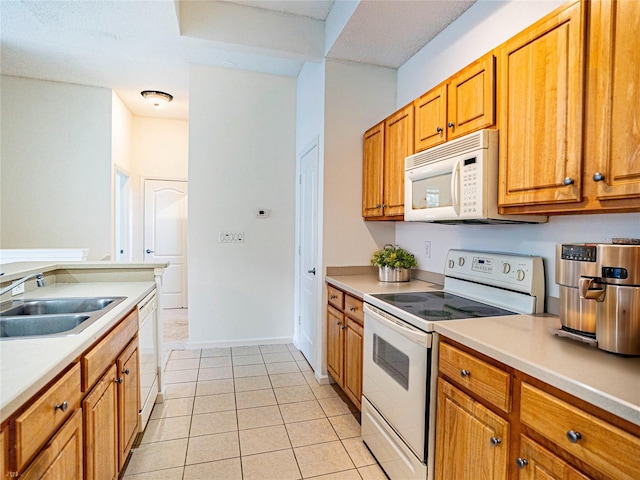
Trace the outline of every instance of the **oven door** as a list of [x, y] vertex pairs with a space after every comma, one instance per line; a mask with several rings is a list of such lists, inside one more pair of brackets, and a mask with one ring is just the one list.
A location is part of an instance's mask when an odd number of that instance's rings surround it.
[[420, 460], [424, 464], [426, 455], [427, 396], [432, 334], [424, 332], [366, 303], [364, 307], [365, 314], [363, 368], [363, 394]]

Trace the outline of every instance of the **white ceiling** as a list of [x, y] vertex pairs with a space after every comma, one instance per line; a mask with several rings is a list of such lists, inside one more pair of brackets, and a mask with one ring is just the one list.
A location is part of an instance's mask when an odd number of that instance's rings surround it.
[[[334, 0], [239, 0], [225, 1], [203, 0], [0, 0], [0, 70], [3, 74], [110, 88], [114, 89], [134, 115], [188, 119], [189, 63], [244, 69], [296, 77], [305, 61], [321, 61], [325, 55], [324, 24], [334, 4]], [[326, 56], [331, 58], [398, 68], [477, 0], [361, 0]], [[147, 89], [166, 91], [174, 95], [174, 102], [161, 109], [156, 109], [141, 98], [140, 91]]]

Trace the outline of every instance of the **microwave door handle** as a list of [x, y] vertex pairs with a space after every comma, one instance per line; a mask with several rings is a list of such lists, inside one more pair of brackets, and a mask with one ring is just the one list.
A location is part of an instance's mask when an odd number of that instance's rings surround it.
[[455, 214], [458, 215], [460, 214], [459, 195], [459, 186], [460, 166], [461, 160], [458, 160], [454, 168], [452, 177], [451, 182], [452, 202]]

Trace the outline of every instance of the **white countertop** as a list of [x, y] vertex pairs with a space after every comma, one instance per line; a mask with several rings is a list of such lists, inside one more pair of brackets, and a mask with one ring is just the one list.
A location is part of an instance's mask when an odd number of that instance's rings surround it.
[[[99, 338], [155, 288], [155, 281], [147, 282], [114, 282], [57, 284], [39, 288], [25, 294], [21, 298], [81, 297], [100, 296], [123, 296], [127, 298], [77, 335], [28, 339], [0, 340], [0, 422], [4, 421], [33, 395], [53, 379], [71, 363], [78, 358], [81, 353]], [[25, 275], [24, 263], [22, 268], [20, 275]], [[61, 266], [65, 264], [55, 264], [54, 270]], [[101, 268], [105, 262], [99, 262]], [[143, 264], [148, 268], [150, 264]]]
[[[549, 327], [560, 328], [559, 317], [548, 314], [537, 315], [524, 315], [448, 321], [434, 323], [436, 332], [573, 395], [635, 424], [640, 426], [640, 357], [625, 357], [609, 353], [570, 339], [557, 337], [547, 331]], [[377, 281], [376, 275], [344, 275], [325, 278], [327, 282], [360, 297], [373, 293], [410, 292], [440, 289], [438, 285], [414, 280], [410, 282], [389, 284]]]
[[329, 276], [325, 277], [326, 282], [352, 294], [361, 298], [366, 294], [409, 292], [416, 292], [442, 289], [441, 285], [414, 279], [408, 282], [378, 282], [377, 275], [361, 274], [359, 275], [351, 275]]
[[105, 270], [128, 269], [140, 269], [167, 268], [167, 262], [126, 262], [104, 261], [65, 261], [61, 262], [43, 261], [31, 261], [29, 262], [20, 262], [0, 264], [0, 281], [2, 283], [16, 280], [33, 273], [45, 273], [57, 270], [73, 269], [80, 270], [107, 269]]

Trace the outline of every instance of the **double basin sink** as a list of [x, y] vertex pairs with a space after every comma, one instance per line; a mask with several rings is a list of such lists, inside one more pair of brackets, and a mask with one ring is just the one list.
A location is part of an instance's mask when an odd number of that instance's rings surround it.
[[68, 298], [10, 300], [0, 304], [0, 340], [57, 336], [74, 335], [80, 332], [123, 301], [127, 297], [89, 297], [77, 298]]

